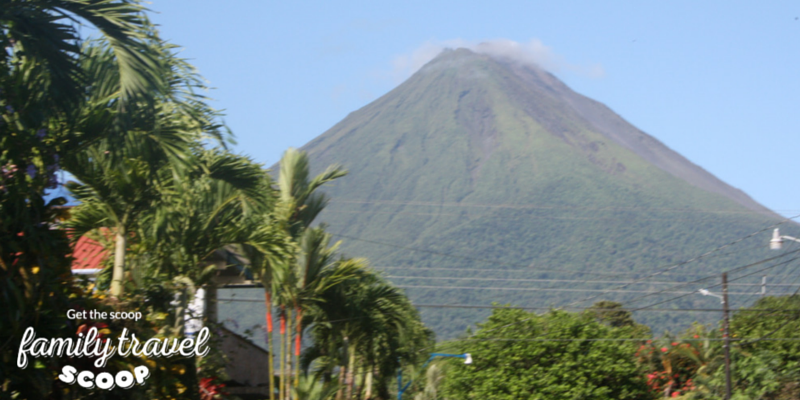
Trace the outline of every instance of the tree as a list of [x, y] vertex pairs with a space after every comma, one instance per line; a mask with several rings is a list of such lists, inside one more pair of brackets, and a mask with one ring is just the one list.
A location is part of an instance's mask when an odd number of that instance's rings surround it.
[[[143, 246], [140, 252], [148, 257], [139, 262], [151, 279], [157, 282], [166, 277], [186, 277], [198, 286], [208, 282], [210, 266], [202, 265], [214, 252], [228, 246], [237, 246], [247, 242], [254, 234], [250, 231], [256, 227], [252, 220], [269, 211], [273, 201], [269, 196], [269, 181], [265, 172], [249, 159], [217, 149], [206, 150], [198, 148], [196, 152], [197, 166], [181, 175], [175, 175], [171, 169], [160, 172], [171, 179], [164, 179], [161, 199], [143, 217], [139, 224], [137, 233]], [[280, 257], [283, 243], [282, 238], [276, 234], [269, 236], [267, 231], [261, 231], [261, 245], [267, 257]]]
[[623, 309], [621, 303], [610, 301], [598, 301], [585, 311], [586, 314], [600, 322], [616, 328], [625, 327], [637, 327], [643, 337], [649, 335], [649, 329], [645, 325], [637, 324], [634, 319], [631, 312]]
[[[287, 265], [287, 260], [296, 254], [296, 245], [287, 234], [280, 219], [276, 219], [272, 213], [265, 213], [247, 220], [255, 224], [249, 229], [250, 235], [242, 246], [242, 252], [250, 262], [250, 267], [256, 279], [261, 282], [264, 289], [266, 344], [271, 353], [274, 352], [272, 333], [273, 333], [273, 293], [281, 292], [280, 285], [281, 267]], [[275, 390], [274, 385], [274, 357], [270, 356], [268, 362], [268, 373], [271, 378], [269, 382], [270, 392], [270, 400], [274, 399]], [[281, 257], [271, 257], [282, 252], [286, 253]], [[281, 237], [280, 243], [275, 237]]]
[[123, 109], [133, 102], [152, 103], [155, 94], [161, 93], [166, 84], [161, 55], [150, 43], [158, 40], [144, 14], [145, 8], [135, 1], [124, 0], [112, 1], [73, 0], [33, 1], [10, 0], [4, 2], [0, 14], [0, 28], [5, 32], [1, 40], [3, 48], [11, 48], [12, 52], [3, 52], [4, 77], [21, 72], [26, 67], [10, 67], [14, 65], [26, 65], [39, 70], [50, 97], [38, 99], [48, 102], [60, 111], [70, 110], [83, 95], [87, 80], [78, 63], [82, 50], [80, 46], [81, 39], [77, 29], [79, 19], [94, 26], [113, 50], [116, 70], [119, 78], [120, 98], [119, 108]]
[[[703, 325], [695, 324], [678, 338], [674, 339], [668, 336], [658, 341], [649, 340], [645, 343], [640, 345], [635, 355], [639, 363], [643, 365], [647, 373], [647, 382], [653, 391], [666, 397], [673, 397], [683, 395], [689, 392], [701, 393], [710, 392], [709, 381], [711, 375], [721, 366], [723, 361], [719, 342], [710, 339], [719, 339], [718, 335], [708, 331]], [[721, 391], [724, 387], [720, 385], [715, 390]]]
[[[780, 340], [784, 338], [794, 338], [800, 326], [799, 314], [796, 310], [800, 309], [800, 297], [794, 296], [766, 297], [759, 300], [749, 309], [742, 309], [731, 318], [731, 334], [732, 338], [731, 357], [734, 399], [795, 399], [800, 393], [800, 376], [798, 372], [799, 348], [795, 340]], [[667, 340], [663, 343], [649, 343], [640, 347], [637, 356], [648, 372], [648, 383], [657, 391], [669, 396], [685, 399], [723, 399], [726, 381], [722, 350], [721, 333], [716, 329], [709, 329], [701, 325], [694, 325], [677, 339]]]
[[[64, 313], [76, 289], [70, 278], [70, 247], [65, 233], [50, 227], [64, 218], [62, 197], [45, 202], [44, 191], [58, 184], [56, 173], [65, 159], [103, 137], [104, 131], [81, 131], [72, 129], [89, 83], [78, 63], [82, 53], [76, 22], [81, 21], [96, 27], [114, 51], [114, 64], [122, 91], [122, 101], [115, 103], [117, 111], [152, 104], [152, 94], [162, 92], [166, 74], [151, 43], [156, 38], [138, 3], [127, 1], [32, 1], [8, 0], [0, 5], [0, 44], [4, 50], [0, 64], [0, 297], [4, 299], [0, 314], [0, 372], [1, 397], [44, 398], [53, 390], [56, 359], [43, 368], [20, 370], [13, 366], [15, 348], [25, 327], [32, 325], [40, 336], [57, 337], [67, 334]], [[114, 124], [124, 126], [124, 120], [120, 118]]]
[[[758, 395], [773, 399], [792, 399], [800, 397], [800, 341], [780, 339], [796, 338], [800, 327], [800, 297], [796, 293], [789, 296], [774, 297], [770, 296], [762, 298], [755, 302], [751, 309], [774, 310], [766, 312], [756, 312], [745, 309], [735, 313], [731, 321], [731, 333], [733, 338], [741, 338], [740, 342], [733, 346], [734, 353], [733, 358], [735, 385], [735, 390], [754, 396]], [[722, 369], [715, 372], [721, 377]]]
[[299, 151], [290, 147], [281, 158], [278, 182], [280, 200], [283, 204], [286, 213], [287, 227], [291, 236], [296, 239], [300, 237], [305, 229], [310, 226], [329, 201], [329, 197], [317, 190], [323, 185], [348, 174], [338, 166], [330, 166], [322, 173], [311, 179], [310, 174], [310, 168], [308, 156], [305, 152]]
[[[110, 294], [119, 301], [126, 301], [123, 288], [149, 290], [155, 284], [178, 296], [178, 305], [172, 310], [170, 323], [160, 326], [162, 335], [181, 336], [184, 328], [184, 315], [197, 287], [207, 283], [214, 273], [214, 268], [203, 264], [210, 254], [224, 246], [243, 243], [250, 234], [243, 229], [250, 216], [267, 211], [275, 203], [270, 179], [262, 168], [246, 158], [232, 155], [225, 150], [223, 128], [216, 121], [218, 114], [204, 103], [204, 98], [193, 92], [201, 84], [193, 68], [183, 60], [172, 55], [172, 46], [158, 42], [151, 43], [162, 57], [159, 62], [166, 67], [162, 77], [167, 83], [162, 92], [150, 93], [154, 101], [151, 107], [116, 108], [122, 100], [119, 73], [113, 66], [114, 53], [109, 46], [96, 42], [84, 45], [79, 65], [89, 85], [69, 129], [94, 133], [98, 138], [62, 160], [64, 167], [80, 180], [67, 185], [81, 204], [74, 209], [68, 225], [75, 239], [91, 231], [111, 232], [114, 244], [110, 250], [114, 256]], [[188, 387], [197, 387], [195, 359], [184, 360], [190, 373], [185, 375]], [[124, 124], [114, 123], [120, 113], [125, 113]], [[264, 249], [270, 248], [264, 236]]]
[[[311, 178], [308, 155], [290, 147], [284, 154], [281, 160], [278, 181], [280, 218], [288, 234], [296, 243], [300, 243], [304, 234], [328, 202], [327, 196], [316, 190], [325, 184], [347, 174], [337, 166], [330, 166], [323, 173]], [[281, 309], [279, 316], [281, 329], [281, 353], [286, 351], [286, 359], [282, 353], [280, 357], [281, 369], [281, 396], [289, 395], [290, 391], [284, 381], [288, 369], [291, 369], [291, 347], [292, 326], [291, 316], [293, 307], [298, 316], [295, 325], [296, 332], [295, 357], [299, 357], [300, 337], [302, 333], [302, 312], [299, 301], [306, 279], [307, 271], [295, 265], [296, 258], [291, 258], [278, 265], [271, 265], [270, 279], [277, 277], [272, 285], [265, 286], [265, 301], [269, 303], [273, 298], [273, 287], [278, 289], [276, 299]], [[268, 314], [266, 318], [271, 319], [270, 313], [272, 304], [266, 304]], [[267, 323], [267, 330], [271, 329], [271, 323]], [[271, 331], [267, 335], [271, 337]]]
[[76, 239], [95, 229], [108, 228], [114, 238], [114, 258], [110, 294], [118, 299], [123, 293], [123, 283], [125, 268], [125, 257], [134, 222], [142, 214], [152, 207], [160, 194], [153, 183], [148, 162], [142, 159], [127, 159], [122, 163], [112, 164], [103, 153], [94, 148], [82, 153], [84, 159], [73, 163], [81, 166], [71, 169], [83, 183], [71, 182], [66, 186], [80, 203], [73, 212], [68, 227]]
[[[371, 398], [375, 394], [383, 398], [388, 397], [388, 382], [392, 380], [400, 359], [417, 361], [419, 349], [431, 346], [433, 342], [433, 334], [421, 322], [417, 312], [408, 299], [399, 289], [386, 282], [366, 267], [364, 260], [342, 259], [340, 263], [360, 266], [352, 277], [324, 291], [312, 312], [314, 324], [310, 327], [314, 344], [305, 351], [303, 358], [304, 369], [308, 370], [313, 361], [318, 368], [317, 375], [327, 376], [326, 381], [330, 381], [333, 369], [338, 366], [340, 387], [337, 399], [352, 398], [362, 391], [365, 398]], [[362, 383], [356, 391], [356, 376], [360, 369]]]
[[90, 90], [78, 111], [78, 117], [71, 128], [79, 131], [104, 133], [99, 140], [63, 160], [64, 168], [73, 174], [81, 183], [71, 183], [68, 187], [82, 204], [74, 211], [70, 228], [74, 231], [75, 240], [88, 231], [102, 227], [108, 229], [114, 236], [114, 264], [110, 292], [112, 296], [119, 297], [123, 292], [123, 280], [128, 239], [133, 232], [135, 220], [157, 204], [165, 186], [169, 185], [171, 179], [197, 167], [189, 164], [198, 162], [192, 149], [198, 146], [197, 142], [206, 138], [222, 139], [219, 126], [214, 122], [217, 114], [191, 93], [198, 78], [184, 60], [170, 56], [169, 46], [155, 43], [164, 59], [160, 61], [168, 67], [166, 92], [156, 95], [153, 109], [133, 108], [125, 111], [128, 124], [124, 130], [119, 130], [113, 121], [118, 110], [109, 108], [109, 102], [121, 102], [120, 93], [124, 92], [117, 70], [113, 68], [113, 53], [111, 48], [101, 43], [90, 43], [84, 47], [80, 64], [84, 76], [91, 78]]
[[462, 352], [469, 352], [475, 361], [473, 365], [451, 365], [444, 383], [443, 394], [448, 398], [473, 399], [568, 399], [581, 398], [604, 399], [649, 399], [654, 397], [645, 383], [642, 369], [632, 358], [637, 345], [632, 342], [595, 339], [630, 338], [631, 330], [627, 328], [615, 328], [594, 321], [590, 316], [570, 313], [556, 310], [540, 315], [512, 309], [494, 310], [487, 322], [480, 324], [478, 332], [465, 341], [456, 341], [448, 346]]
[[[205, 263], [213, 253], [224, 248], [235, 249], [252, 237], [252, 219], [267, 212], [272, 201], [269, 197], [269, 179], [260, 166], [245, 158], [217, 149], [205, 150], [197, 148], [198, 167], [183, 175], [175, 176], [163, 189], [162, 198], [149, 213], [144, 214], [137, 231], [139, 245], [134, 257], [138, 279], [142, 287], [165, 286], [177, 295], [177, 304], [171, 314], [171, 323], [162, 327], [163, 334], [175, 337], [183, 336], [187, 309], [198, 288], [211, 282], [216, 273], [216, 265]], [[288, 253], [283, 236], [277, 233], [270, 236], [262, 229], [260, 244], [266, 258], [276, 258]], [[187, 363], [187, 387], [197, 387], [195, 359], [189, 359]]]

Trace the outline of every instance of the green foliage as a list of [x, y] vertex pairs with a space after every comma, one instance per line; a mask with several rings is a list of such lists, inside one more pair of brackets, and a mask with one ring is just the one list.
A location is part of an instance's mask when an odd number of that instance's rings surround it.
[[[185, 294], [207, 281], [211, 271], [202, 263], [209, 253], [227, 244], [244, 240], [251, 233], [246, 215], [270, 208], [273, 191], [263, 170], [249, 160], [224, 151], [224, 127], [217, 122], [218, 115], [195, 90], [205, 88], [191, 65], [173, 55], [175, 47], [159, 40], [137, 1], [9, 1], [0, 8], [3, 54], [0, 69], [0, 259], [0, 359], [0, 398], [192, 398], [199, 394], [195, 359], [116, 359], [107, 368], [113, 372], [143, 363], [150, 365], [152, 375], [146, 387], [110, 393], [78, 391], [60, 384], [55, 378], [64, 359], [38, 359], [36, 365], [22, 370], [15, 367], [15, 351], [24, 327], [34, 327], [39, 337], [75, 336], [77, 327], [84, 330], [92, 321], [66, 321], [66, 309], [133, 310], [143, 312], [149, 319], [133, 325], [117, 321], [102, 327], [104, 334], [115, 335], [125, 326], [142, 338], [174, 338], [181, 334], [184, 307], [173, 307], [176, 292]], [[89, 293], [70, 275], [71, 251], [66, 231], [57, 227], [71, 216], [62, 209], [63, 197], [44, 203], [44, 190], [56, 187], [58, 169], [65, 168], [81, 181], [69, 185], [82, 204], [71, 213], [72, 240], [87, 233], [115, 254], [112, 288], [117, 284], [114, 298], [106, 298], [103, 289]], [[222, 363], [218, 353], [198, 361], [201, 375], [219, 377]], [[101, 32], [99, 40], [82, 43], [77, 30], [79, 23], [89, 23]], [[215, 142], [221, 145], [209, 151], [206, 146]], [[124, 296], [119, 283], [124, 281], [127, 291]]]
[[[797, 369], [798, 349], [795, 340], [779, 340], [785, 338], [795, 338], [797, 333], [799, 301], [796, 296], [762, 298], [749, 308], [744, 308], [731, 317], [731, 367], [733, 399], [754, 399], [785, 400], [797, 398], [800, 387], [800, 374]], [[683, 399], [723, 399], [726, 382], [724, 364], [722, 335], [719, 329], [708, 330], [705, 326], [695, 324], [679, 338], [672, 340], [667, 338], [660, 342], [649, 343], [640, 347], [636, 354], [640, 362], [648, 372], [648, 383], [656, 391]], [[773, 311], [755, 311], [764, 309]]]
[[366, 391], [365, 396], [376, 395], [380, 398], [388, 398], [395, 371], [403, 364], [419, 362], [424, 355], [418, 351], [433, 344], [433, 334], [422, 323], [416, 310], [403, 293], [370, 270], [364, 268], [364, 260], [339, 260], [342, 265], [358, 266], [358, 270], [347, 279], [321, 293], [320, 300], [312, 311], [315, 323], [310, 327], [313, 345], [304, 351], [304, 366], [308, 369], [315, 362], [317, 376], [331, 376], [335, 367], [339, 366], [340, 383], [347, 386], [348, 394], [353, 392], [357, 375], [360, 370], [363, 380], [374, 380], [374, 393], [360, 384], [360, 390]]
[[459, 352], [471, 353], [474, 361], [473, 365], [464, 365], [454, 361], [447, 373], [442, 391], [444, 398], [461, 399], [572, 399], [581, 398], [604, 399], [650, 399], [655, 397], [645, 382], [643, 371], [633, 358], [637, 343], [625, 341], [579, 340], [584, 339], [618, 339], [631, 338], [635, 330], [631, 327], [613, 327], [594, 321], [591, 316], [557, 311], [539, 315], [519, 310], [502, 309], [494, 311], [487, 321], [479, 325], [479, 330], [468, 339], [448, 343], [446, 348], [457, 348]]
[[650, 335], [650, 331], [648, 327], [636, 323], [631, 312], [623, 309], [623, 304], [617, 302], [607, 301], [598, 301], [585, 311], [586, 315], [600, 322], [616, 328], [627, 327], [633, 328], [635, 332], [634, 337], [645, 337]]
[[203, 264], [216, 250], [246, 242], [257, 225], [266, 221], [255, 217], [261, 212], [267, 211], [273, 201], [270, 197], [268, 176], [249, 159], [216, 150], [200, 151], [195, 155], [197, 165], [187, 173], [175, 176], [171, 171], [165, 171], [168, 178], [160, 192], [160, 201], [153, 203], [136, 225], [136, 241], [141, 245], [134, 256], [138, 266], [146, 271], [142, 276], [150, 283], [156, 283], [164, 276], [186, 276], [197, 286], [208, 283], [213, 274]]
[[293, 389], [293, 398], [296, 400], [327, 400], [333, 398], [338, 389], [338, 384], [334, 382], [321, 382], [309, 376], [305, 375], [301, 377], [300, 376], [299, 385]]
[[777, 310], [770, 312], [737, 312], [731, 320], [731, 332], [733, 338], [742, 338], [742, 341], [733, 346], [735, 351], [732, 357], [734, 368], [735, 388], [753, 398], [784, 399], [796, 398], [800, 390], [800, 342], [793, 340], [779, 340], [783, 338], [797, 338], [800, 327], [800, 296], [793, 295], [780, 297], [765, 297], [757, 301], [751, 308], [758, 309]]
[[[20, 371], [15, 364], [16, 345], [26, 327], [34, 327], [39, 336], [56, 337], [74, 333], [65, 318], [65, 310], [76, 305], [75, 296], [79, 291], [70, 275], [71, 252], [65, 231], [50, 228], [66, 216], [60, 206], [65, 202], [62, 197], [46, 203], [43, 197], [45, 189], [53, 189], [58, 183], [56, 174], [61, 164], [85, 147], [102, 138], [102, 132], [73, 129], [84, 101], [88, 79], [80, 65], [82, 52], [75, 23], [82, 21], [97, 27], [116, 53], [108, 68], [116, 68], [118, 83], [126, 94], [123, 104], [137, 102], [148, 103], [154, 93], [161, 93], [161, 76], [167, 76], [158, 65], [150, 63], [159, 53], [151, 48], [154, 38], [139, 4], [127, 1], [5, 1], [0, 9], [0, 45], [3, 49], [0, 65], [0, 208], [0, 296], [3, 306], [0, 310], [0, 397], [43, 398], [53, 390], [59, 365], [57, 360], [42, 360], [35, 366]], [[90, 303], [86, 307], [95, 308], [96, 304]]]
[[751, 308], [756, 309], [777, 310], [770, 312], [737, 312], [731, 322], [731, 330], [736, 338], [763, 338], [767, 340], [743, 340], [740, 346], [743, 352], [767, 351], [778, 355], [781, 361], [779, 368], [783, 371], [800, 371], [800, 341], [791, 341], [769, 340], [774, 339], [797, 337], [800, 327], [800, 296], [794, 295], [781, 297], [765, 297], [757, 301]]
[[306, 228], [310, 226], [329, 201], [329, 197], [318, 190], [321, 186], [338, 178], [345, 176], [347, 172], [334, 165], [329, 167], [323, 172], [313, 178], [310, 177], [310, 167], [307, 153], [290, 147], [281, 158], [278, 182], [280, 198], [286, 210], [291, 214], [287, 216], [287, 228], [293, 238], [298, 238]]
[[[145, 9], [136, 1], [125, 0], [113, 1], [94, 1], [86, 0], [64, 1], [30, 1], [12, 0], [4, 2], [0, 16], [0, 27], [3, 31], [2, 48], [13, 48], [12, 52], [3, 52], [3, 65], [6, 69], [17, 60], [34, 63], [41, 74], [38, 80], [48, 88], [42, 95], [52, 95], [48, 101], [63, 110], [71, 108], [83, 95], [86, 80], [77, 62], [81, 53], [78, 23], [88, 23], [99, 30], [102, 37], [113, 49], [122, 102], [118, 105], [123, 109], [129, 102], [142, 101], [147, 102], [166, 85], [161, 55], [150, 45], [158, 40], [144, 14]], [[22, 104], [17, 103], [17, 110], [23, 110]]]
[[665, 396], [679, 396], [688, 392], [699, 393], [711, 390], [709, 384], [711, 376], [722, 363], [722, 353], [718, 342], [713, 342], [710, 338], [718, 339], [719, 335], [715, 335], [707, 330], [704, 326], [695, 324], [682, 335], [681, 339], [674, 339], [668, 335], [659, 341], [648, 340], [645, 344], [641, 344], [635, 354], [639, 363], [647, 370], [647, 383], [655, 393], [661, 393]]

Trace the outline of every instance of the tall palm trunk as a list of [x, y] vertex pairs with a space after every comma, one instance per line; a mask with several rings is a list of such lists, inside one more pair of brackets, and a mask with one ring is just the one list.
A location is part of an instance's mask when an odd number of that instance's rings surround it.
[[[291, 322], [291, 307], [286, 310], [287, 315], [286, 320], [287, 321], [286, 338], [285, 342], [286, 344], [286, 349], [285, 353], [286, 361], [286, 373], [291, 375], [292, 367], [291, 340], [292, 335]], [[285, 381], [285, 386], [286, 384], [285, 392], [287, 400], [291, 400], [291, 392], [292, 394], [291, 385], [292, 381], [289, 375]]]
[[296, 326], [295, 349], [295, 371], [294, 388], [298, 387], [299, 383], [299, 369], [301, 349], [302, 327], [302, 310], [298, 304], [296, 307]]
[[363, 395], [366, 377], [367, 376], [366, 369], [363, 365], [358, 368], [358, 379], [359, 383], [356, 386], [356, 399], [361, 400], [363, 399]]
[[344, 383], [345, 383], [347, 368], [345, 365], [341, 365], [340, 368], [338, 380], [339, 386], [335, 400], [343, 400], [345, 387]]
[[265, 291], [265, 301], [266, 311], [265, 315], [266, 321], [266, 326], [267, 348], [269, 352], [268, 365], [270, 396], [270, 400], [275, 400], [274, 388], [274, 366], [273, 355], [274, 349], [272, 343], [272, 339], [273, 325], [271, 309], [272, 309], [271, 294], [269, 291]]
[[346, 381], [347, 386], [346, 399], [348, 400], [352, 400], [352, 397], [355, 380], [355, 363], [356, 359], [355, 344], [351, 344], [349, 351], [349, 362]]
[[375, 373], [375, 367], [374, 365], [369, 367], [369, 372], [367, 372], [367, 392], [364, 398], [368, 400], [372, 400], [372, 379]]
[[368, 400], [372, 399], [372, 392], [373, 380], [374, 366], [370, 366], [368, 371], [366, 375], [366, 382], [365, 399]]
[[118, 297], [123, 294], [124, 264], [125, 254], [127, 246], [127, 239], [124, 227], [120, 225], [117, 228], [115, 240], [115, 244], [114, 261], [112, 277], [110, 288], [110, 292], [111, 296]]
[[279, 399], [284, 400], [285, 398], [285, 387], [284, 383], [285, 379], [285, 370], [284, 347], [285, 341], [286, 323], [286, 319], [285, 312], [282, 310], [280, 314], [280, 325], [279, 336], [280, 340], [279, 359], [280, 368], [279, 387]]

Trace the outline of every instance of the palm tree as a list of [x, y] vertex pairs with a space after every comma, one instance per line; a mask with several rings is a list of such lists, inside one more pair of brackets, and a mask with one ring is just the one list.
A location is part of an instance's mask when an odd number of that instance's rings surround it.
[[[84, 76], [91, 78], [91, 90], [83, 102], [72, 128], [82, 132], [91, 132], [99, 138], [83, 148], [72, 148], [68, 157], [64, 157], [62, 165], [81, 182], [69, 185], [70, 190], [85, 204], [77, 208], [72, 225], [75, 240], [88, 230], [103, 227], [109, 228], [115, 237], [113, 273], [110, 294], [118, 298], [123, 292], [123, 280], [127, 242], [137, 217], [151, 208], [160, 197], [161, 189], [170, 179], [183, 173], [196, 158], [191, 151], [198, 141], [207, 138], [222, 139], [219, 126], [214, 121], [216, 113], [191, 94], [198, 78], [183, 60], [172, 56], [163, 62], [170, 67], [168, 91], [160, 95], [153, 114], [136, 108], [127, 110], [128, 129], [119, 131], [113, 123], [115, 113], [109, 110], [108, 105], [121, 101], [120, 94], [123, 90], [118, 70], [114, 69], [112, 48], [98, 43], [91, 43], [84, 47], [80, 64]], [[163, 170], [170, 167], [173, 173], [165, 174]], [[163, 47], [164, 54], [168, 53], [168, 47]]]
[[[289, 238], [282, 224], [270, 212], [256, 217], [249, 219], [254, 225], [247, 229], [251, 234], [242, 247], [242, 252], [250, 262], [250, 268], [265, 290], [265, 323], [267, 346], [271, 354], [274, 350], [272, 338], [273, 326], [273, 317], [272, 312], [273, 302], [272, 293], [280, 293], [280, 273], [279, 268], [287, 264], [287, 260], [295, 255], [294, 244]], [[270, 399], [274, 400], [275, 389], [274, 384], [274, 357], [270, 356], [268, 362], [268, 373], [270, 377]], [[284, 253], [282, 257], [271, 257], [271, 255]]]
[[[308, 155], [291, 147], [284, 154], [279, 164], [280, 168], [278, 180], [279, 197], [280, 203], [278, 207], [287, 232], [294, 241], [299, 243], [304, 233], [310, 226], [329, 201], [326, 195], [316, 190], [325, 184], [347, 174], [337, 166], [330, 166], [323, 173], [311, 178]], [[288, 396], [290, 392], [285, 377], [291, 361], [290, 349], [291, 323], [292, 307], [297, 313], [297, 321], [295, 325], [298, 329], [302, 329], [302, 312], [299, 302], [300, 291], [305, 284], [305, 271], [294, 267], [292, 259], [282, 264], [273, 266], [280, 276], [277, 285], [266, 286], [264, 290], [271, 291], [273, 286], [280, 289], [276, 297], [267, 292], [264, 299], [276, 300], [282, 309], [279, 314], [281, 330], [281, 353], [285, 352], [286, 358], [281, 354], [280, 360], [281, 366], [281, 397]], [[299, 348], [300, 333], [298, 330], [295, 348]], [[267, 303], [268, 310], [273, 306]], [[287, 331], [287, 321], [289, 326]]]
[[[322, 297], [327, 290], [348, 280], [360, 275], [363, 268], [363, 263], [359, 261], [354, 262], [350, 260], [334, 260], [334, 254], [340, 243], [329, 246], [331, 235], [325, 232], [324, 227], [310, 228], [306, 229], [300, 241], [300, 249], [295, 272], [297, 277], [294, 304], [296, 314], [295, 333], [295, 378], [299, 377], [299, 373], [304, 313], [312, 309], [319, 303], [325, 301]], [[295, 386], [299, 382], [295, 380]]]
[[[33, 326], [39, 335], [51, 337], [65, 336], [64, 311], [70, 286], [63, 284], [69, 275], [70, 249], [64, 231], [49, 229], [62, 215], [57, 206], [64, 204], [64, 198], [44, 201], [44, 190], [58, 184], [56, 172], [60, 164], [80, 150], [97, 142], [108, 130], [78, 130], [73, 125], [83, 104], [91, 78], [81, 67], [82, 51], [78, 29], [78, 21], [96, 28], [113, 50], [113, 67], [117, 72], [120, 100], [109, 114], [116, 126], [124, 126], [124, 118], [132, 108], [153, 108], [153, 96], [164, 91], [166, 66], [159, 60], [161, 53], [149, 45], [157, 40], [139, 3], [130, 1], [60, 0], [44, 1], [4, 0], [0, 6], [0, 45], [3, 49], [0, 65], [0, 106], [2, 110], [0, 132], [0, 225], [0, 296], [6, 299], [0, 312], [0, 343], [17, 343], [24, 327]], [[17, 392], [20, 398], [44, 398], [51, 395], [53, 380], [49, 368], [20, 370], [2, 365], [0, 374], [4, 391]], [[0, 346], [0, 357], [11, 359], [13, 346]]]
[[280, 200], [285, 206], [288, 230], [293, 238], [299, 239], [305, 229], [310, 226], [329, 201], [328, 197], [323, 193], [317, 191], [321, 186], [338, 178], [345, 176], [347, 172], [334, 165], [329, 167], [322, 173], [310, 179], [310, 167], [307, 153], [299, 151], [290, 147], [284, 154], [280, 162], [279, 182]]
[[114, 260], [110, 294], [115, 297], [121, 296], [123, 292], [124, 261], [132, 226], [136, 218], [151, 207], [159, 195], [154, 185], [150, 183], [149, 166], [144, 160], [129, 159], [124, 163], [112, 165], [96, 147], [76, 157], [73, 170], [82, 183], [71, 182], [67, 187], [81, 203], [73, 212], [68, 226], [72, 231], [76, 239], [92, 230], [105, 227], [110, 229], [114, 236]]
[[[163, 277], [187, 277], [197, 286], [208, 282], [210, 266], [201, 269], [203, 263], [216, 251], [226, 246], [237, 246], [247, 242], [254, 234], [250, 230], [253, 226], [252, 219], [266, 212], [270, 206], [269, 191], [262, 190], [268, 185], [265, 172], [251, 160], [217, 149], [196, 151], [197, 167], [184, 175], [178, 175], [169, 180], [165, 179], [160, 201], [140, 220], [139, 229], [143, 250], [150, 259], [140, 265], [147, 266], [151, 278], [159, 280]], [[260, 231], [262, 254], [268, 259], [282, 257], [284, 240], [276, 231], [265, 228]], [[172, 174], [172, 170], [168, 168], [162, 174]]]
[[123, 109], [136, 102], [154, 103], [154, 94], [161, 93], [166, 85], [166, 70], [161, 58], [162, 54], [151, 43], [159, 41], [144, 13], [146, 9], [138, 2], [125, 0], [113, 1], [71, 0], [36, 1], [10, 0], [4, 1], [0, 13], [0, 28], [5, 33], [0, 40], [3, 48], [11, 48], [12, 52], [2, 52], [3, 65], [8, 66], [14, 57], [22, 57], [40, 66], [50, 82], [50, 100], [62, 110], [69, 108], [83, 96], [87, 80], [79, 65], [81, 38], [77, 29], [79, 23], [84, 22], [97, 28], [103, 40], [108, 43], [114, 54], [114, 65], [118, 73], [121, 101], [118, 108]]
[[[318, 302], [314, 310], [316, 323], [311, 327], [315, 344], [307, 352], [304, 363], [306, 367], [310, 365], [310, 354], [319, 355], [319, 364], [328, 368], [339, 365], [341, 387], [336, 399], [352, 399], [355, 394], [356, 370], [363, 370], [361, 389], [365, 389], [365, 397], [370, 398], [375, 391], [384, 396], [388, 395], [386, 379], [391, 377], [398, 364], [398, 358], [412, 359], [417, 350], [431, 343], [432, 333], [423, 327], [416, 311], [403, 293], [366, 268], [364, 260], [344, 260], [339, 262], [357, 264], [361, 268], [350, 278], [322, 293], [322, 301]], [[345, 357], [340, 357], [336, 347], [341, 347]]]
[[[143, 215], [138, 225], [139, 251], [134, 260], [143, 286], [170, 284], [178, 296], [178, 304], [172, 315], [172, 327], [164, 326], [164, 333], [175, 336], [183, 335], [187, 305], [195, 293], [195, 288], [209, 283], [216, 272], [216, 266], [205, 262], [218, 250], [239, 248], [257, 236], [259, 255], [267, 262], [285, 257], [293, 251], [284, 232], [276, 227], [261, 226], [257, 231], [254, 220], [267, 214], [273, 202], [270, 198], [269, 181], [265, 171], [250, 160], [218, 149], [196, 149], [197, 168], [175, 177], [162, 188], [162, 197], [154, 209]], [[196, 370], [193, 359], [188, 361], [187, 387], [196, 387]], [[171, 168], [163, 173], [172, 173]]]

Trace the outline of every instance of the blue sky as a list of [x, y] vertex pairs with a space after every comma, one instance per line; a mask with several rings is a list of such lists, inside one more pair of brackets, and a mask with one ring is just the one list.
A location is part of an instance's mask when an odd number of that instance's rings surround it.
[[627, 120], [723, 180], [784, 215], [800, 214], [800, 161], [800, 2], [774, 1], [767, 5], [741, 1], [602, 2], [583, 1], [541, 2], [527, 1], [461, 2], [450, 1], [360, 2], [319, 2], [151, 0], [151, 19], [159, 25], [162, 37], [184, 48], [182, 56], [190, 59], [214, 89], [209, 94], [215, 107], [226, 110], [225, 120], [238, 139], [236, 150], [271, 166], [288, 146], [300, 147], [352, 112], [385, 94], [442, 46], [491, 40], [506, 43], [515, 42], [576, 91], [604, 103]]

